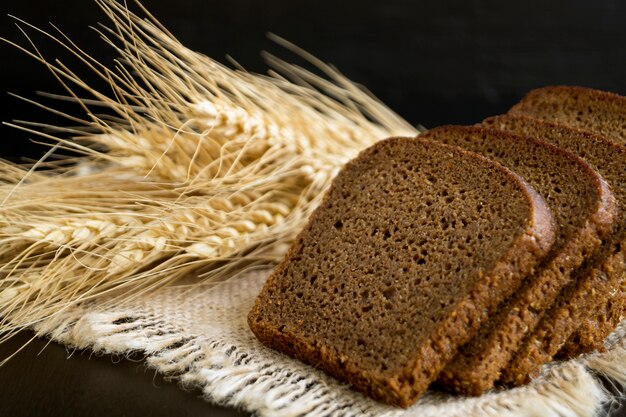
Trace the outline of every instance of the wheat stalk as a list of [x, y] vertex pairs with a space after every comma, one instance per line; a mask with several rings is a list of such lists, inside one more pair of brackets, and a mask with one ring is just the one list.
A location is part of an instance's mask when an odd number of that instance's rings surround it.
[[[308, 59], [326, 74], [324, 78], [272, 56], [265, 56], [274, 69], [266, 76], [229, 68], [204, 55], [186, 49], [141, 6], [144, 19], [113, 0], [96, 0], [111, 22], [111, 26], [98, 29], [102, 39], [117, 51], [120, 57], [112, 69], [95, 60], [55, 28], [56, 36], [19, 22], [59, 43], [108, 84], [109, 94], [96, 90], [60, 61], [48, 61], [29, 39], [29, 47], [13, 44], [45, 65], [69, 93], [66, 98], [81, 104], [85, 116], [63, 115], [80, 127], [54, 127], [56, 134], [44, 133], [52, 127], [22, 122], [15, 127], [53, 139], [57, 149], [70, 149], [84, 156], [68, 161], [39, 161], [46, 171], [0, 161], [0, 329], [10, 334], [87, 300], [122, 302], [190, 274], [198, 275], [198, 282], [224, 279], [256, 263], [270, 264], [276, 261], [302, 226], [341, 166], [364, 148], [387, 136], [417, 134], [416, 130], [365, 91], [358, 88], [337, 71], [279, 38], [273, 39]], [[104, 105], [114, 116], [97, 116], [91, 109]]]

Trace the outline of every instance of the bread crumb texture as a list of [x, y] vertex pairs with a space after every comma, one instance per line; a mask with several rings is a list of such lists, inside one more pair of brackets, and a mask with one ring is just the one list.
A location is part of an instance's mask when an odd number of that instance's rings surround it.
[[249, 316], [249, 325], [261, 342], [323, 369], [376, 399], [406, 407], [416, 400], [456, 352], [459, 345], [468, 341], [495, 307], [519, 286], [521, 280], [549, 250], [556, 236], [555, 223], [545, 201], [519, 177], [496, 163], [458, 148], [423, 139], [393, 138], [378, 143], [363, 152], [339, 173], [325, 199], [263, 288]]

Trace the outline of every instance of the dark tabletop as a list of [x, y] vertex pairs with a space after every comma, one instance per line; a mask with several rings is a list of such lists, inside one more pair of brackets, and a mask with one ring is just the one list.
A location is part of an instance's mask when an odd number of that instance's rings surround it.
[[[88, 351], [69, 351], [64, 346], [41, 339], [35, 339], [0, 369], [0, 416], [31, 417], [79, 416], [83, 417], [116, 416], [164, 416], [225, 417], [246, 416], [250, 414], [216, 406], [202, 399], [200, 390], [185, 391], [172, 382], [165, 381], [162, 376], [145, 366], [139, 358], [126, 359], [107, 355], [96, 355]], [[4, 344], [0, 344], [0, 358], [6, 358], [33, 337], [30, 332], [24, 332]]]
[[[174, 383], [165, 380], [153, 370], [147, 368], [138, 357], [128, 359], [106, 355], [96, 355], [88, 351], [70, 351], [61, 345], [36, 338], [0, 369], [0, 416], [23, 417], [51, 417], [62, 416], [99, 417], [135, 416], [168, 417], [174, 416], [187, 417], [234, 417], [251, 415], [234, 409], [220, 407], [203, 400], [199, 390], [183, 390]], [[13, 353], [32, 338], [31, 332], [23, 332], [8, 342], [0, 345], [0, 358], [4, 358]], [[626, 417], [625, 401], [620, 404], [611, 404], [597, 417]], [[614, 389], [609, 382], [605, 382], [605, 388], [610, 391]]]

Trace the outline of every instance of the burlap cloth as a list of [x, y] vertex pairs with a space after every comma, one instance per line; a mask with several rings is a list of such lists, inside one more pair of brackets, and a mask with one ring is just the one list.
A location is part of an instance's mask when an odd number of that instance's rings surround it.
[[[121, 306], [103, 309], [98, 303], [88, 304], [60, 314], [39, 325], [36, 330], [67, 346], [113, 354], [143, 353], [147, 364], [167, 376], [175, 378], [185, 387], [200, 387], [208, 401], [249, 411], [261, 416], [540, 416], [593, 416], [616, 403], [616, 396], [626, 381], [626, 367], [625, 330], [621, 327], [607, 340], [608, 352], [545, 367], [543, 375], [528, 386], [510, 390], [489, 393], [479, 398], [462, 398], [441, 393], [428, 393], [409, 409], [405, 410], [383, 405], [365, 397], [316, 369], [262, 346], [247, 327], [246, 317], [270, 270], [263, 270], [246, 273], [219, 284], [202, 287], [166, 287]], [[606, 375], [615, 386], [614, 390], [604, 389], [598, 375]]]

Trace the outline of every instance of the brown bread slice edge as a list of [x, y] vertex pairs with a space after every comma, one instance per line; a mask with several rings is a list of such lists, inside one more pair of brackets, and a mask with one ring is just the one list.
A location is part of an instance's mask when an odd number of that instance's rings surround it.
[[[486, 119], [483, 123], [489, 127], [536, 136], [555, 145], [573, 152], [582, 157], [596, 169], [610, 185], [618, 201], [619, 211], [615, 224], [614, 233], [616, 237], [626, 229], [626, 188], [620, 185], [626, 183], [626, 148], [603, 136], [589, 131], [582, 130], [520, 114], [507, 114]], [[590, 316], [583, 319], [577, 330], [559, 350], [557, 358], [564, 359], [595, 350], [603, 350], [603, 341], [622, 320], [626, 311], [626, 295], [623, 279], [619, 288], [612, 289], [612, 294], [603, 301], [598, 309], [590, 312]], [[617, 277], [625, 272], [624, 264], [616, 266], [612, 274]], [[626, 242], [622, 237], [620, 246], [626, 246]], [[602, 261], [599, 257], [598, 264]]]
[[555, 217], [559, 231], [552, 249], [535, 271], [481, 328], [477, 335], [470, 342], [463, 346], [438, 377], [438, 384], [449, 390], [464, 394], [479, 395], [487, 389], [491, 388], [527, 333], [532, 331], [563, 288], [571, 282], [573, 272], [595, 253], [602, 243], [602, 239], [610, 234], [616, 210], [615, 200], [606, 183], [589, 165], [573, 154], [535, 139], [486, 128], [473, 126], [444, 126], [427, 131], [422, 137], [438, 140], [482, 155], [498, 162], [520, 175], [546, 200]]
[[282, 261], [268, 279], [248, 317], [249, 327], [262, 343], [324, 370], [378, 400], [406, 407], [418, 399], [460, 345], [470, 339], [491, 311], [517, 288], [522, 279], [550, 249], [555, 235], [554, 220], [544, 200], [517, 175], [490, 160], [454, 147], [418, 138], [392, 138], [380, 142], [367, 149], [340, 171], [322, 202]]
[[[571, 343], [566, 348], [566, 343], [568, 339], [589, 343], [590, 337], [598, 338], [601, 332], [606, 336], [609, 326], [615, 327], [615, 321], [623, 312], [626, 300], [623, 293], [620, 289], [625, 268], [623, 250], [626, 246], [626, 213], [622, 207], [626, 207], [626, 189], [622, 186], [626, 181], [626, 171], [623, 166], [626, 161], [626, 147], [621, 146], [600, 135], [518, 114], [508, 114], [487, 119], [482, 123], [494, 128], [536, 136], [555, 145], [578, 154], [599, 171], [612, 188], [620, 208], [617, 215], [612, 235], [607, 239], [601, 250], [588, 265], [586, 274], [581, 272], [577, 283], [562, 295], [562, 302], [545, 315], [543, 320], [534, 333], [527, 338], [503, 373], [502, 381], [511, 384], [519, 384], [528, 381], [530, 373], [537, 370], [540, 365], [550, 360], [562, 349], [577, 350], [590, 347], [588, 345], [574, 349]], [[594, 322], [595, 328], [586, 329], [596, 331], [595, 335], [581, 333], [584, 338], [577, 338], [573, 334], [578, 327], [584, 333], [586, 321]]]
[[[610, 92], [575, 86], [551, 86], [530, 91], [523, 99], [510, 110], [508, 114], [515, 114], [531, 116], [542, 120], [555, 122], [571, 128], [575, 128], [600, 134], [621, 145], [626, 145], [626, 97], [615, 94]], [[563, 355], [575, 355], [603, 348], [603, 337], [613, 329], [625, 312], [618, 310], [619, 306], [623, 306], [626, 293], [622, 290], [615, 290], [615, 295], [611, 297], [600, 308], [601, 314], [591, 320], [581, 324], [581, 330], [571, 336], [572, 342], [563, 346]]]
[[614, 331], [619, 323], [624, 319], [626, 295], [623, 288], [617, 290], [599, 307], [598, 312], [594, 317], [584, 319], [577, 329], [560, 348], [554, 359], [562, 360], [566, 360], [579, 355], [589, 353], [596, 351], [602, 352], [606, 350], [604, 344], [605, 339]]
[[626, 97], [612, 93], [588, 88], [572, 86], [550, 86], [537, 89], [531, 91], [509, 110], [508, 114], [517, 114], [529, 116], [579, 129], [590, 131], [600, 134], [622, 145], [626, 145]]
[[[600, 266], [584, 272], [580, 277], [576, 285], [566, 288], [558, 303], [547, 312], [542, 321], [531, 335], [525, 339], [512, 360], [503, 371], [500, 380], [503, 384], [515, 386], [529, 382], [533, 376], [537, 375], [541, 366], [554, 358], [564, 344], [590, 313], [599, 307], [597, 302], [599, 297], [601, 302], [621, 281], [622, 274], [613, 273], [624, 264], [625, 259], [623, 251], [617, 251], [612, 255], [608, 256]], [[604, 294], [603, 298], [597, 295]]]

